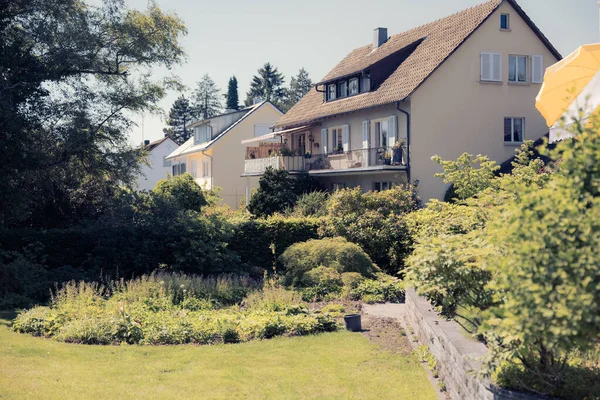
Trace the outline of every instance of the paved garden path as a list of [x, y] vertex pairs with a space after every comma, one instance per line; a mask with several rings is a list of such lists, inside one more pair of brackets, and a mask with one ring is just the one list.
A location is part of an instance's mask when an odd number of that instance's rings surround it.
[[377, 317], [381, 317], [392, 318], [397, 319], [403, 321], [405, 314], [405, 304], [399, 304], [387, 303], [385, 304], [377, 304], [371, 305], [367, 304], [363, 306], [363, 310], [366, 314]]

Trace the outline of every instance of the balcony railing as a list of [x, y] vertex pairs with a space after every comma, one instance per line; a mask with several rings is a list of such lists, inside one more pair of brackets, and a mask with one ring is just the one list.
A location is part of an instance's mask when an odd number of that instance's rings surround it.
[[283, 169], [293, 172], [324, 170], [347, 170], [380, 166], [405, 166], [405, 149], [368, 148], [370, 149], [360, 149], [344, 152], [342, 151], [329, 154], [321, 154], [309, 156], [272, 156], [264, 158], [248, 159], [245, 162], [245, 174], [259, 174], [264, 172], [268, 166], [277, 169]]

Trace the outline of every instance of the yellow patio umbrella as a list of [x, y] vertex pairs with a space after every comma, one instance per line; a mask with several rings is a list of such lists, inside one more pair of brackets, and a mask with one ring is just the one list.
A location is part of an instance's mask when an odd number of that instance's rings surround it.
[[580, 109], [584, 109], [585, 118], [600, 107], [600, 43], [582, 46], [559, 62], [547, 69], [544, 78], [544, 82], [536, 99], [536, 106], [545, 119], [550, 129], [550, 141], [552, 142], [573, 136], [561, 127], [561, 118], [564, 114], [566, 119], [565, 123], [568, 127], [573, 122], [572, 117], [578, 115]]

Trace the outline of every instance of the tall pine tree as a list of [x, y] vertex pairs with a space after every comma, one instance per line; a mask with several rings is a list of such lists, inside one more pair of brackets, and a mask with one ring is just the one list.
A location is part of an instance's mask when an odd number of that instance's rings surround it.
[[228, 89], [226, 97], [226, 109], [234, 110], [238, 110], [239, 108], [238, 85], [237, 78], [234, 76], [229, 79], [228, 85]]
[[282, 111], [286, 112], [290, 109], [305, 95], [312, 89], [313, 83], [309, 76], [307, 71], [303, 67], [299, 71], [297, 76], [291, 78], [290, 84], [286, 94], [287, 94], [285, 102], [282, 107]]
[[190, 104], [189, 100], [182, 94], [173, 104], [169, 112], [169, 116], [167, 122], [168, 127], [164, 128], [163, 132], [172, 139], [179, 144], [183, 144], [191, 135], [192, 130], [186, 126], [198, 117], [197, 116]]
[[193, 107], [198, 116], [204, 118], [210, 118], [219, 114], [222, 108], [220, 92], [215, 83], [207, 73], [197, 84], [197, 87], [193, 95]]
[[269, 63], [267, 63], [258, 70], [258, 74], [253, 77], [251, 84], [250, 89], [247, 93], [247, 97], [245, 103], [247, 107], [254, 103], [254, 99], [258, 98], [269, 101], [280, 107], [285, 100], [286, 91], [283, 86], [284, 80], [284, 76], [277, 69]]

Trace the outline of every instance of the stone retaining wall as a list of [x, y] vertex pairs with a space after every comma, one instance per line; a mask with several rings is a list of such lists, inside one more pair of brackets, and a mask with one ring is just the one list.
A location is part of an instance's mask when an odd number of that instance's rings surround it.
[[488, 381], [478, 376], [476, 372], [480, 370], [481, 364], [480, 360], [488, 354], [486, 346], [467, 335], [456, 322], [440, 318], [426, 299], [417, 295], [413, 289], [407, 289], [406, 294], [406, 317], [408, 325], [412, 327], [421, 344], [428, 346], [430, 352], [436, 358], [440, 378], [444, 381], [448, 395], [453, 400], [541, 400], [541, 397], [528, 395], [497, 388]]

